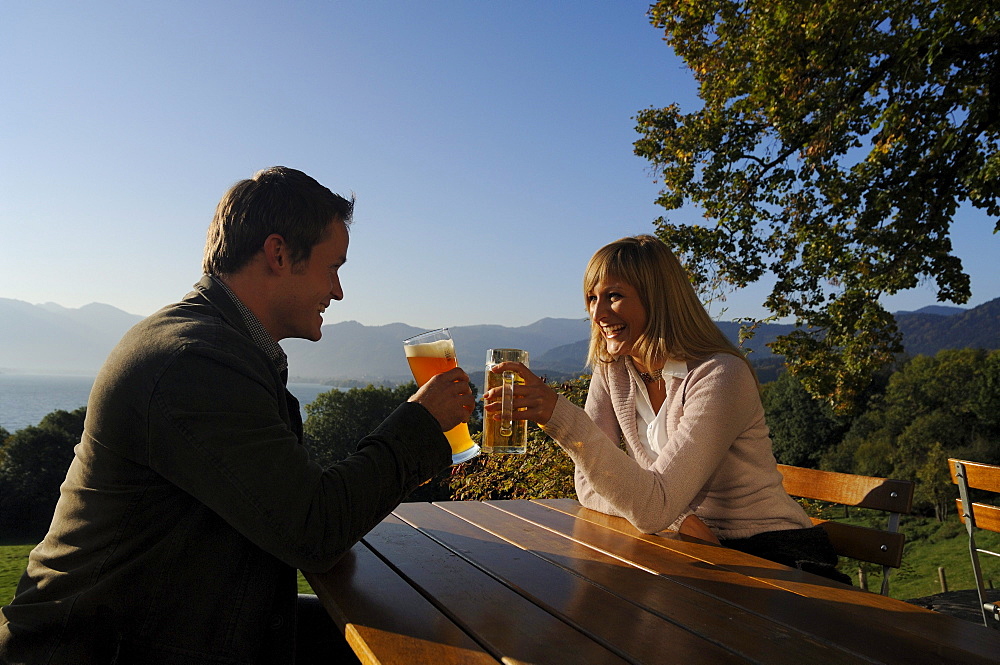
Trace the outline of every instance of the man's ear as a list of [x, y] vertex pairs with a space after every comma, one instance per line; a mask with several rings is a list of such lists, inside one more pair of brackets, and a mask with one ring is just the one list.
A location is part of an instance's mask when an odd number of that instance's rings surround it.
[[281, 235], [277, 234], [272, 234], [265, 239], [263, 246], [263, 252], [268, 267], [271, 272], [280, 273], [284, 271], [290, 264], [287, 245]]

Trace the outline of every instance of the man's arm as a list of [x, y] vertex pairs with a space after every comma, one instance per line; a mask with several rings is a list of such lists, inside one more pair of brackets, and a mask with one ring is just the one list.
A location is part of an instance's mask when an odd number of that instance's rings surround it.
[[[241, 358], [212, 348], [180, 354], [159, 379], [149, 407], [148, 463], [157, 473], [204, 503], [255, 544], [293, 566], [308, 570], [327, 570], [336, 559], [404, 499], [409, 492], [449, 465], [450, 452], [438, 418], [420, 402], [402, 405], [371, 434], [359, 443], [358, 452], [325, 470], [315, 463], [281, 418], [275, 389]], [[455, 417], [455, 409], [442, 407], [430, 398], [438, 392], [431, 388], [424, 394], [446, 421]]]

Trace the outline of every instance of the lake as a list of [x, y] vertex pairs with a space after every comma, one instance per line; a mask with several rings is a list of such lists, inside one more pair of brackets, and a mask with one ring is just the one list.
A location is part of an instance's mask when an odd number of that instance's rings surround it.
[[[11, 374], [0, 374], [0, 427], [12, 433], [25, 427], [37, 425], [46, 414], [58, 409], [70, 411], [86, 405], [94, 380], [94, 376]], [[290, 383], [288, 389], [299, 401], [304, 419], [305, 415], [304, 406], [314, 400], [318, 394], [334, 389], [330, 386], [310, 383]]]

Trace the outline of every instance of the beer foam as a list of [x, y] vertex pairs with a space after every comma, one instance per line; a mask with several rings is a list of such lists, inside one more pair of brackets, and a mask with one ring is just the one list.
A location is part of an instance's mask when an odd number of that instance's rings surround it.
[[456, 356], [453, 342], [450, 340], [439, 340], [437, 341], [419, 344], [404, 345], [404, 349], [406, 357], [453, 358]]

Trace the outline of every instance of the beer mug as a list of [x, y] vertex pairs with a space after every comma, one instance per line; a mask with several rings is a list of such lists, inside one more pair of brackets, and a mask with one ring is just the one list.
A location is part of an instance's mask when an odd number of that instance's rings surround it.
[[523, 379], [513, 371], [498, 373], [490, 372], [491, 368], [498, 364], [509, 361], [519, 362], [528, 367], [528, 352], [520, 349], [488, 349], [486, 358], [485, 385], [484, 392], [496, 387], [502, 386], [502, 407], [499, 421], [489, 417], [484, 419], [482, 439], [482, 451], [488, 453], [525, 453], [527, 442], [527, 420], [513, 420], [513, 393], [514, 385], [524, 383]]
[[[424, 333], [404, 340], [404, 350], [408, 364], [418, 386], [422, 386], [434, 376], [449, 370], [457, 366], [455, 347], [449, 331], [445, 328]], [[452, 450], [452, 464], [456, 465], [473, 458], [480, 453], [480, 448], [471, 437], [467, 423], [461, 423], [445, 433]]]

